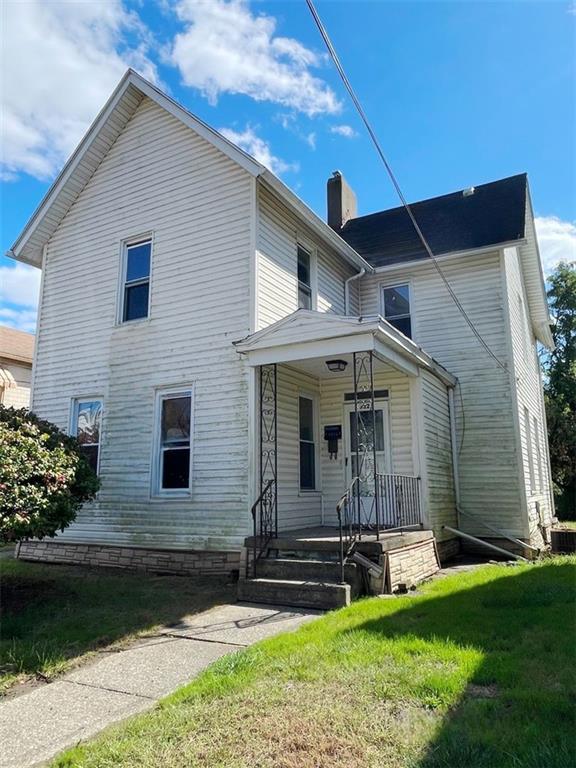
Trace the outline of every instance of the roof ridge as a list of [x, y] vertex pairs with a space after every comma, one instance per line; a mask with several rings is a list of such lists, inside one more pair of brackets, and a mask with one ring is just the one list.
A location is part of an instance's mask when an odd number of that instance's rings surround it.
[[[396, 212], [404, 209], [404, 205], [400, 205], [390, 208], [384, 209], [350, 219], [346, 223], [342, 228], [343, 231], [349, 224], [390, 213]], [[464, 192], [466, 188], [462, 188], [445, 194], [428, 197], [420, 200], [409, 202], [408, 205], [412, 208], [419, 205], [448, 198], [456, 195], [460, 195]], [[475, 190], [488, 187], [510, 181], [514, 179], [524, 178], [528, 184], [528, 175], [526, 171], [521, 173], [512, 175], [474, 186]]]

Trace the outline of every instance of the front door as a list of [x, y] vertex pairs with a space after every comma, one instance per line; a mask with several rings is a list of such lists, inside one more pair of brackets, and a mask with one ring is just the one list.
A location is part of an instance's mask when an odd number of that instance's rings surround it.
[[[358, 431], [359, 437], [358, 456], [356, 450], [356, 414], [354, 403], [347, 403], [345, 407], [345, 427], [346, 453], [345, 458], [347, 486], [356, 475], [361, 479], [359, 484], [361, 501], [360, 508], [361, 523], [365, 525], [374, 525], [376, 521], [376, 513], [374, 499], [374, 426], [372, 409], [358, 412], [359, 427]], [[391, 473], [391, 463], [389, 415], [388, 401], [375, 401], [376, 455], [376, 473]]]

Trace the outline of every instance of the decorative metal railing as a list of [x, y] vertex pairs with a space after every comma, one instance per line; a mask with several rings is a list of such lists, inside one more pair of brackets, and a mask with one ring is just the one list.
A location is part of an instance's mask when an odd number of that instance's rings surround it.
[[422, 523], [421, 507], [420, 478], [408, 475], [388, 474], [376, 474], [378, 493], [377, 497], [379, 509], [378, 517], [383, 528], [399, 528], [418, 525]]
[[356, 539], [361, 530], [359, 511], [358, 496], [356, 492], [359, 486], [359, 477], [355, 476], [352, 480], [336, 505], [336, 511], [338, 520], [339, 536], [339, 553], [341, 577], [341, 582], [344, 583], [345, 567], [346, 559], [349, 555]]
[[256, 577], [256, 572], [257, 562], [266, 550], [269, 542], [273, 538], [277, 535], [277, 503], [276, 480], [270, 479], [264, 487], [261, 494], [253, 505], [251, 511], [253, 522], [253, 534], [252, 563], [247, 563], [247, 576], [251, 565], [253, 576]]
[[345, 567], [347, 560], [352, 553], [355, 545], [365, 535], [376, 535], [377, 540], [382, 531], [393, 529], [412, 528], [422, 525], [420, 482], [420, 477], [392, 474], [376, 474], [374, 489], [374, 493], [367, 493], [363, 490], [366, 486], [358, 476], [354, 477], [336, 505], [339, 533], [341, 582], [345, 581]]

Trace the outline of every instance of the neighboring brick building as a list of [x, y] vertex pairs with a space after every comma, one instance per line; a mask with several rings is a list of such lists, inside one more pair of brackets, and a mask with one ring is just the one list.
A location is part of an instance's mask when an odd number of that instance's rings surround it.
[[29, 407], [32, 369], [35, 335], [30, 333], [6, 327], [0, 325], [0, 403], [6, 406], [12, 406], [16, 408]]

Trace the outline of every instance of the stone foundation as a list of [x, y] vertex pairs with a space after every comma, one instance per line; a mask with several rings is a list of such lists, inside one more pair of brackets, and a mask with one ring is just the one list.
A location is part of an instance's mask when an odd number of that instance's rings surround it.
[[127, 569], [153, 573], [169, 573], [181, 575], [230, 575], [240, 567], [240, 551], [218, 551], [166, 550], [117, 546], [78, 544], [44, 540], [42, 541], [26, 541], [19, 544], [16, 551], [16, 557], [21, 560], [83, 565], [90, 566]]

